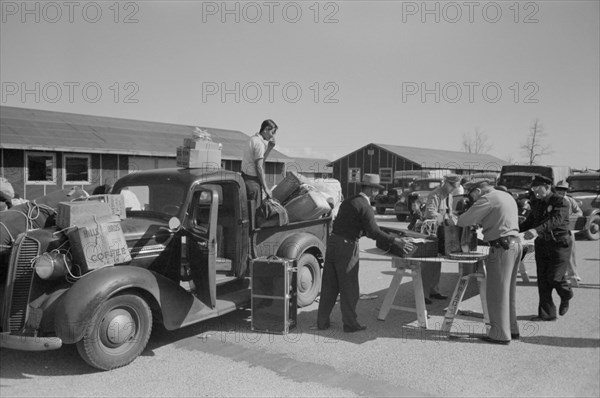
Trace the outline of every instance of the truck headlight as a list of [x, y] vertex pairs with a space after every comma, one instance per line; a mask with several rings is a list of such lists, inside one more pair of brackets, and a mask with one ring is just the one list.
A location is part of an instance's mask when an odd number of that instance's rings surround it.
[[48, 280], [56, 279], [65, 276], [70, 272], [71, 266], [71, 262], [64, 254], [57, 252], [50, 252], [48, 253], [44, 253], [36, 259], [34, 260], [33, 265], [36, 273], [41, 279]]

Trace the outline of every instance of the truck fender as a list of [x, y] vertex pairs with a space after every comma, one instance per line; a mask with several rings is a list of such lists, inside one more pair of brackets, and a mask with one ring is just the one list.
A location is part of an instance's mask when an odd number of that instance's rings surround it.
[[589, 219], [592, 216], [600, 213], [600, 209], [596, 208], [590, 208], [592, 209], [587, 209], [583, 212], [583, 216]]
[[75, 343], [81, 339], [97, 308], [107, 299], [122, 291], [132, 289], [137, 290], [153, 309], [159, 307], [165, 327], [170, 330], [181, 326], [193, 305], [197, 305], [198, 301], [184, 289], [169, 279], [144, 268], [129, 266], [112, 266], [102, 268], [85, 275], [72, 286], [67, 292], [62, 295], [56, 305], [54, 321], [56, 335], [66, 344]]
[[326, 248], [323, 242], [313, 235], [305, 232], [301, 232], [289, 236], [282, 242], [277, 251], [277, 256], [286, 258], [297, 259], [309, 248], [316, 247], [321, 255], [325, 255]]

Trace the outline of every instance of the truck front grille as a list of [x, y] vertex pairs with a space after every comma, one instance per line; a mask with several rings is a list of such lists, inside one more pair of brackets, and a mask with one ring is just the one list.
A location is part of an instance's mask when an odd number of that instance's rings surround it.
[[15, 245], [12, 249], [17, 251], [17, 255], [10, 256], [12, 260], [16, 258], [15, 264], [10, 264], [14, 267], [12, 295], [10, 306], [9, 319], [8, 323], [11, 332], [19, 331], [24, 326], [27, 312], [31, 285], [33, 277], [34, 271], [32, 267], [32, 260], [38, 255], [39, 247], [39, 242], [25, 236], [19, 246]]

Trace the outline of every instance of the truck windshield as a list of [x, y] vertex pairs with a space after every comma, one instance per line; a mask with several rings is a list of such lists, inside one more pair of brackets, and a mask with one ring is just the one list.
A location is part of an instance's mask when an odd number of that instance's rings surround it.
[[175, 184], [156, 183], [158, 184], [131, 185], [131, 186], [121, 187], [120, 192], [113, 192], [122, 194], [124, 196], [127, 215], [132, 217], [141, 216], [146, 216], [149, 212], [158, 217], [168, 219], [174, 216], [180, 216], [180, 210], [185, 198], [185, 187]]
[[498, 185], [502, 185], [510, 189], [514, 188], [529, 189], [532, 180], [532, 176], [528, 175], [505, 175], [500, 178]]
[[569, 192], [585, 191], [592, 192], [600, 192], [600, 179], [571, 179], [569, 182], [570, 187]]
[[412, 186], [412, 190], [415, 191], [430, 191], [441, 185], [441, 181], [415, 181]]

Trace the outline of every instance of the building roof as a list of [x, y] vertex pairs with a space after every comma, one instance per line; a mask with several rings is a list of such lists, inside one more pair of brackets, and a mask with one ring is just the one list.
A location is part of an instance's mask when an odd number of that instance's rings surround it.
[[326, 159], [304, 158], [293, 158], [285, 161], [285, 167], [286, 171], [295, 171], [299, 173], [333, 173], [333, 168], [328, 164], [332, 163]]
[[511, 164], [506, 161], [488, 154], [477, 154], [464, 152], [424, 148], [372, 143], [360, 148], [359, 150], [369, 146], [378, 147], [419, 165], [425, 169], [468, 169], [492, 171], [500, 171], [502, 165]]
[[[175, 157], [177, 147], [182, 145], [183, 138], [191, 136], [195, 126], [191, 126], [87, 115], [1, 106], [0, 111], [0, 148], [13, 149], [95, 153], [107, 153], [144, 156]], [[249, 136], [239, 131], [198, 126], [210, 133], [213, 141], [222, 143], [222, 159], [241, 160], [242, 149]], [[268, 160], [274, 162], [285, 162], [291, 158], [273, 149]]]

